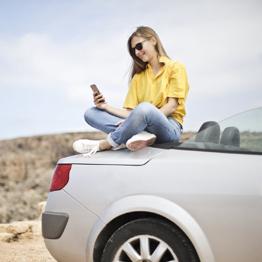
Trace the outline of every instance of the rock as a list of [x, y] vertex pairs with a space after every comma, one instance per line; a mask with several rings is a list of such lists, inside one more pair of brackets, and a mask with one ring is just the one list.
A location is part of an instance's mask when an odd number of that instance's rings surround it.
[[30, 232], [34, 235], [32, 236], [41, 236], [42, 234], [42, 228], [41, 221], [28, 221], [25, 223], [28, 223]]
[[[34, 221], [25, 221], [15, 222], [8, 224], [0, 224], [0, 241], [9, 242], [13, 241], [15, 239], [23, 239], [27, 238], [32, 239], [32, 238], [42, 236], [42, 233], [41, 220], [38, 220]], [[45, 209], [46, 202], [40, 202], [38, 205], [38, 210], [41, 215], [42, 213]]]
[[44, 202], [40, 202], [38, 205], [38, 209], [40, 216], [39, 215], [39, 220], [43, 219], [42, 218], [42, 213], [45, 211], [46, 201], [42, 201]]
[[39, 221], [30, 221], [14, 222], [10, 224], [6, 224], [2, 225], [0, 223], [0, 229], [4, 232], [0, 233], [2, 241], [9, 242], [13, 240], [15, 238], [23, 239], [27, 238], [31, 239], [42, 235], [41, 222], [41, 221], [37, 220]]
[[14, 239], [15, 235], [11, 233], [0, 233], [0, 241], [6, 242], [10, 242]]
[[8, 231], [6, 231], [8, 224], [0, 224], [0, 233], [5, 233]]
[[6, 231], [7, 233], [11, 233], [15, 235], [19, 235], [27, 232], [30, 231], [30, 225], [26, 222], [14, 222], [10, 224], [7, 227]]

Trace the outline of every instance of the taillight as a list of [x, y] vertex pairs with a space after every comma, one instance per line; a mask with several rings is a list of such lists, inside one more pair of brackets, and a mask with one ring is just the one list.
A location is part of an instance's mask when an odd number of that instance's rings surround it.
[[72, 165], [57, 165], [57, 166], [54, 173], [51, 183], [50, 188], [50, 192], [58, 190], [60, 190], [68, 183], [69, 177], [69, 173], [71, 169]]

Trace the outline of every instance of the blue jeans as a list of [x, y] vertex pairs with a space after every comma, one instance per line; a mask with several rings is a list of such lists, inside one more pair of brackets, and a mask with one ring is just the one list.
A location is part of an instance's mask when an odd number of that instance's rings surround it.
[[132, 136], [137, 134], [144, 130], [157, 136], [156, 143], [160, 143], [173, 142], [179, 141], [182, 131], [180, 124], [173, 118], [169, 116], [167, 117], [158, 109], [153, 105], [147, 102], [143, 102], [135, 107], [130, 114], [120, 126], [114, 125], [122, 119], [122, 118], [113, 115], [103, 110], [101, 110], [96, 107], [94, 107], [87, 109], [84, 115], [85, 121], [91, 126], [95, 128], [108, 134], [107, 140], [112, 147], [116, 147], [121, 144], [125, 144]]

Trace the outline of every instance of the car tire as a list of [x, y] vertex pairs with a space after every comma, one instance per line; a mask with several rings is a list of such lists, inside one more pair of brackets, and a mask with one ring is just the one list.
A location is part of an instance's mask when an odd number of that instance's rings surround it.
[[157, 218], [145, 218], [132, 221], [119, 228], [111, 237], [108, 241], [104, 249], [101, 262], [115, 262], [119, 261], [124, 262], [133, 262], [137, 261], [142, 262], [149, 262], [154, 261], [165, 262], [169, 261], [182, 262], [198, 262], [200, 261], [194, 247], [187, 237], [178, 227], [173, 224]]

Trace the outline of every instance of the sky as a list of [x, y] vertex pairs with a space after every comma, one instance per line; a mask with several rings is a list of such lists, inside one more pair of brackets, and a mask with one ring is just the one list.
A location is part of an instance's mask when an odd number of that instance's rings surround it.
[[89, 86], [93, 83], [97, 85], [109, 104], [121, 109], [128, 90], [129, 74], [131, 59], [127, 51], [127, 40], [138, 26], [149, 26], [156, 31], [169, 57], [184, 64], [186, 68], [190, 87], [186, 104], [187, 115], [184, 119], [184, 131], [197, 131], [205, 120], [219, 121], [238, 113], [262, 106], [262, 0], [256, 0], [189, 0], [185, 1], [175, 0], [109, 0], [47, 0], [43, 1], [27, 0], [0, 0], [0, 124], [0, 140], [36, 135], [95, 130], [85, 123], [83, 116], [86, 108], [93, 106], [92, 92]]

